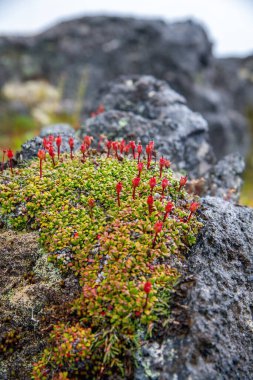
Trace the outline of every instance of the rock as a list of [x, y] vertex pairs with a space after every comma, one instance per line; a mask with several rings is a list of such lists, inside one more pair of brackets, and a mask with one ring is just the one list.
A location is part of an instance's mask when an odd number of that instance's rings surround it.
[[42, 128], [40, 135], [28, 141], [21, 146], [21, 151], [17, 153], [16, 158], [18, 162], [31, 159], [37, 156], [38, 150], [43, 148], [43, 138], [50, 135], [56, 136], [60, 133], [62, 138], [61, 152], [70, 152], [68, 141], [70, 137], [74, 137], [74, 150], [78, 149], [81, 143], [79, 139], [75, 135], [75, 131], [70, 125], [66, 124], [53, 124], [46, 127]]
[[[210, 127], [209, 129], [210, 133], [210, 143], [214, 150], [215, 155], [217, 159], [221, 159], [225, 155], [232, 153], [239, 153], [245, 157], [246, 157], [250, 144], [248, 129], [248, 124], [245, 118], [241, 114], [236, 111], [230, 111], [230, 110], [224, 113], [222, 111], [217, 113], [208, 113], [204, 112], [203, 116], [204, 116], [208, 123]], [[227, 143], [224, 146], [224, 141]]]
[[245, 168], [245, 163], [242, 157], [238, 154], [230, 154], [213, 166], [206, 176], [205, 175], [207, 186], [207, 194], [217, 196], [222, 198], [226, 200], [231, 200], [235, 202], [239, 202], [240, 193], [243, 182], [242, 179], [242, 174]]
[[[200, 234], [196, 245], [192, 248], [187, 260], [187, 275], [179, 285], [174, 298], [174, 311], [172, 315], [172, 322], [176, 329], [160, 342], [149, 342], [142, 348], [141, 367], [136, 373], [135, 380], [158, 379], [170, 380], [174, 379], [217, 380], [250, 379], [253, 372], [253, 344], [252, 297], [253, 285], [252, 280], [253, 258], [252, 254], [253, 236], [253, 209], [234, 205], [221, 199], [213, 197], [207, 197], [204, 201], [201, 216], [204, 226]], [[179, 294], [182, 290], [186, 293], [186, 297], [180, 298]], [[191, 286], [187, 285], [187, 277], [189, 278]], [[185, 322], [184, 330], [180, 329]]]
[[87, 120], [80, 130], [79, 134], [81, 138], [86, 134], [94, 136], [95, 143], [97, 143], [101, 134], [106, 135], [108, 139], [122, 139], [120, 138], [140, 140], [143, 144], [147, 144], [151, 140], [155, 140], [157, 152], [161, 155], [166, 155], [177, 169], [184, 170], [193, 176], [199, 176], [206, 172], [210, 167], [213, 160], [212, 150], [208, 143], [208, 127], [206, 121], [198, 114], [193, 112], [186, 106], [184, 98], [171, 89], [165, 82], [157, 80], [150, 76], [131, 76], [123, 77], [118, 80], [107, 85], [101, 93], [100, 102], [105, 105], [106, 112]]

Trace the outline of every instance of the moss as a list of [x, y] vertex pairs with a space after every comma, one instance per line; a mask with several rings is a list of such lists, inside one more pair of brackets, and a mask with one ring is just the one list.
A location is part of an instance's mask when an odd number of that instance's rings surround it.
[[[170, 292], [180, 276], [178, 271], [172, 264], [174, 256], [183, 261], [183, 255], [195, 241], [200, 224], [194, 215], [189, 218], [192, 199], [179, 184], [171, 169], [163, 169], [163, 177], [167, 177], [169, 184], [162, 197], [162, 190], [159, 166], [149, 161], [149, 171], [145, 166], [141, 173], [141, 179], [133, 197], [132, 181], [138, 174], [136, 161], [125, 157], [107, 157], [91, 150], [84, 161], [78, 154], [72, 160], [65, 155], [54, 167], [48, 157], [43, 164], [43, 178], [39, 176], [39, 160], [32, 161], [29, 167], [17, 169], [13, 177], [6, 171], [2, 177], [0, 188], [0, 214], [6, 225], [19, 230], [39, 230], [39, 242], [49, 254], [49, 261], [66, 273], [72, 271], [78, 279], [83, 292], [72, 302], [66, 313], [75, 316], [75, 321], [65, 321], [54, 326], [50, 339], [50, 344], [42, 354], [40, 359], [34, 366], [33, 379], [73, 379], [77, 378], [90, 379], [119, 374], [123, 377], [128, 375], [134, 366], [134, 358], [141, 341], [140, 336], [145, 337], [151, 336], [158, 320], [168, 324]], [[153, 176], [157, 179], [153, 194], [154, 200], [151, 213], [146, 200], [150, 194], [150, 180]], [[168, 200], [174, 203], [173, 209], [165, 220], [165, 206]], [[120, 207], [117, 199], [116, 186], [119, 181], [124, 186], [120, 192]], [[164, 220], [161, 230], [157, 230], [157, 222]]]

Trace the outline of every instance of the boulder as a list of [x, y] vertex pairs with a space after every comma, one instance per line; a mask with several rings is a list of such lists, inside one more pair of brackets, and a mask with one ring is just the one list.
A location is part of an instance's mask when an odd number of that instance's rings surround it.
[[174, 326], [174, 332], [169, 332], [161, 340], [155, 339], [142, 347], [142, 354], [139, 359], [141, 366], [136, 373], [135, 380], [160, 379], [169, 380], [173, 379], [216, 380], [250, 379], [253, 372], [253, 335], [252, 302], [253, 280], [252, 272], [253, 264], [252, 248], [253, 242], [253, 209], [234, 205], [221, 199], [213, 197], [206, 197], [201, 212], [201, 216], [204, 226], [199, 235], [197, 243], [191, 250], [187, 258], [185, 270], [187, 274], [179, 284], [174, 296], [171, 319]]
[[82, 139], [86, 134], [93, 136], [96, 144], [98, 142], [100, 135], [105, 135], [109, 139], [133, 139], [146, 144], [151, 140], [155, 140], [156, 148], [159, 155], [166, 155], [177, 169], [188, 172], [192, 176], [200, 176], [205, 173], [210, 168], [213, 161], [212, 149], [208, 143], [208, 127], [206, 121], [198, 114], [191, 111], [186, 105], [185, 99], [170, 88], [166, 82], [158, 80], [150, 76], [127, 76], [108, 84], [102, 91], [100, 95], [100, 101], [105, 107], [105, 112], [98, 115], [85, 121], [78, 133]]

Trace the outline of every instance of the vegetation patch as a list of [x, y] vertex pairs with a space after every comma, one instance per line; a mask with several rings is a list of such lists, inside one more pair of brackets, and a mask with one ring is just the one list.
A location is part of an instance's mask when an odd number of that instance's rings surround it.
[[141, 345], [141, 340], [151, 336], [157, 323], [168, 323], [170, 292], [180, 275], [173, 263], [175, 258], [182, 260], [189, 247], [195, 243], [197, 233], [201, 225], [194, 214], [200, 205], [184, 190], [187, 178], [177, 179], [170, 168], [170, 162], [162, 157], [158, 163], [153, 160], [154, 144], [150, 142], [144, 155], [141, 147], [133, 142], [107, 142], [105, 154], [90, 149], [91, 139], [86, 135], [79, 154], [72, 151], [70, 157], [59, 152], [59, 158], [54, 152], [55, 146], [52, 138], [45, 151], [39, 151], [39, 160], [31, 161], [29, 167], [3, 171], [0, 183], [0, 215], [6, 227], [14, 229], [39, 231], [39, 242], [49, 255], [47, 259], [64, 273], [73, 273], [79, 280], [81, 292], [68, 306], [66, 314], [72, 317], [54, 324], [47, 347], [33, 367], [32, 379], [96, 379], [118, 374], [126, 378], [135, 366], [135, 354]]

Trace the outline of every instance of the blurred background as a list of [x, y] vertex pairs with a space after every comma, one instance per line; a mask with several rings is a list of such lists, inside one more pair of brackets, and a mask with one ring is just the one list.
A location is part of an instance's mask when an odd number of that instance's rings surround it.
[[[201, 113], [208, 121], [210, 128], [210, 136], [217, 158], [238, 151], [247, 159], [247, 165], [241, 203], [253, 205], [253, 146], [252, 142], [253, 126], [253, 0], [184, 0], [170, 1], [166, 0], [144, 1], [129, 0], [125, 2], [95, 0], [91, 2], [80, 0], [0, 0], [0, 148], [9, 147], [17, 150], [23, 142], [37, 134], [41, 127], [52, 123], [67, 122], [77, 128], [94, 109], [96, 105], [98, 87], [106, 81], [115, 79], [122, 74], [150, 74], [167, 81], [172, 87], [185, 96], [191, 108]], [[140, 22], [135, 22], [132, 18], [139, 18]]]

